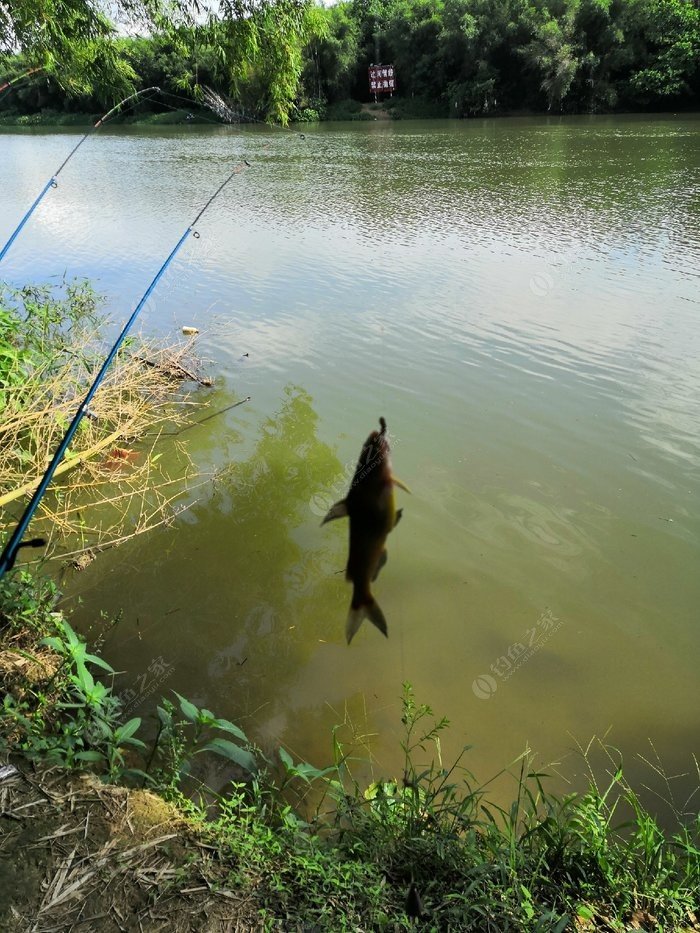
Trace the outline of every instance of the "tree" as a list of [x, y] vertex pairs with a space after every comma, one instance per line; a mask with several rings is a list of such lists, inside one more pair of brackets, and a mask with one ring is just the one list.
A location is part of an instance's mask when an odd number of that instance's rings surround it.
[[304, 84], [310, 97], [331, 103], [351, 97], [356, 80], [358, 60], [360, 56], [361, 28], [350, 3], [342, 2], [320, 11], [325, 20], [323, 31], [318, 31], [312, 38], [306, 50], [306, 63], [304, 73]]
[[205, 31], [209, 47], [217, 51], [228, 75], [229, 93], [249, 110], [254, 110], [270, 119], [286, 124], [300, 90], [300, 81], [304, 65], [304, 50], [313, 36], [322, 34], [325, 28], [325, 21], [320, 11], [311, 0], [259, 0], [251, 6], [249, 14], [240, 15], [239, 3], [229, 0], [221, 0], [220, 7], [223, 17], [211, 16]]
[[576, 34], [576, 15], [578, 7], [578, 0], [571, 0], [569, 4], [564, 4], [558, 9], [552, 9], [544, 6], [539, 10], [533, 12], [533, 39], [523, 50], [523, 55], [535, 73], [540, 73], [540, 88], [545, 92], [548, 109], [560, 111], [573, 83], [581, 63]]
[[[264, 98], [263, 112], [283, 122], [292, 108], [303, 66], [302, 51], [318, 20], [312, 0], [221, 0], [206, 6], [206, 19], [195, 26], [194, 17], [203, 9], [196, 0], [114, 0], [107, 7], [97, 0], [0, 0], [0, 56], [21, 52], [28, 63], [39, 68], [70, 94], [92, 95], [105, 104], [113, 104], [132, 91], [139, 79], [124, 45], [117, 35], [132, 28], [171, 42], [169, 71], [177, 71], [178, 88], [194, 90], [198, 79], [197, 68], [190, 67], [204, 50], [211, 72], [218, 70], [228, 92], [240, 94], [254, 86]], [[210, 66], [218, 59], [219, 69]]]
[[624, 14], [625, 29], [633, 50], [632, 63], [626, 89], [631, 100], [645, 105], [658, 103], [665, 99], [697, 94], [700, 64], [700, 8], [690, 0], [628, 0]]
[[[57, 80], [67, 92], [77, 94], [95, 93], [106, 101], [114, 103], [131, 90], [136, 76], [127, 61], [122, 58], [112, 40], [117, 33], [114, 24], [97, 4], [87, 0], [13, 0], [13, 2], [0, 2], [0, 55], [7, 56], [21, 51], [26, 61]], [[122, 1], [122, 7], [117, 3], [116, 10], [133, 16], [139, 13], [130, 0]], [[133, 4], [143, 2], [142, 18], [149, 18], [151, 0], [133, 0]]]

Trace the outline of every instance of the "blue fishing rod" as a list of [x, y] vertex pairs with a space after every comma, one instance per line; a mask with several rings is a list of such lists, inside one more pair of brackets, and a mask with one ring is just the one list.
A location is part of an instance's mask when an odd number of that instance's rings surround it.
[[126, 104], [150, 92], [160, 93], [160, 89], [156, 87], [148, 87], [126, 97], [101, 117], [87, 133], [81, 138], [46, 184], [36, 199], [27, 211], [0, 252], [0, 263], [24, 227], [49, 190], [58, 186], [57, 180], [58, 176], [85, 141]]
[[195, 226], [208, 208], [234, 176], [250, 164], [245, 160], [236, 166], [205, 204], [182, 235], [171, 252], [163, 263], [121, 331], [77, 411], [41, 480], [0, 557], [0, 578], [14, 566], [18, 550], [22, 547], [42, 547], [45, 543], [43, 539], [37, 538], [23, 542], [22, 539], [32, 518], [46, 491], [82, 419], [88, 412], [88, 407], [127, 335], [146, 302], [169, 266], [189, 236], [200, 238]]

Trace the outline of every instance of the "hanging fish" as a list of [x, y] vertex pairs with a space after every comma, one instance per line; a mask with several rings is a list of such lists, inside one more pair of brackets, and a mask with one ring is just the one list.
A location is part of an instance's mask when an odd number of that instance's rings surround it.
[[370, 586], [387, 560], [386, 539], [401, 518], [402, 510], [396, 510], [393, 486], [397, 485], [406, 491], [411, 492], [402, 482], [392, 475], [385, 419], [380, 417], [381, 432], [373, 431], [364, 443], [347, 497], [331, 507], [322, 524], [346, 516], [350, 519], [349, 552], [345, 578], [353, 584], [353, 595], [346, 625], [346, 637], [349, 644], [366, 617], [384, 634], [388, 636], [386, 620], [381, 609], [372, 594]]

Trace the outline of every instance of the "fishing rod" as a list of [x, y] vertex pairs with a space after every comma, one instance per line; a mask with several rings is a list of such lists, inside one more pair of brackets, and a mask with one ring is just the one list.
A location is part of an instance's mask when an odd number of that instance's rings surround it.
[[30, 69], [21, 75], [15, 78], [7, 80], [4, 84], [0, 85], [0, 96], [6, 91], [15, 86], [19, 83], [37, 72], [43, 71], [43, 67], [36, 67]]
[[85, 141], [126, 104], [130, 101], [134, 101], [141, 96], [149, 92], [159, 93], [160, 89], [156, 87], [148, 87], [126, 97], [101, 117], [79, 141], [64, 160], [46, 184], [36, 199], [30, 207], [0, 252], [0, 262], [2, 261], [17, 237], [50, 188], [56, 188], [58, 184], [57, 180], [58, 176]]
[[27, 546], [38, 547], [44, 543], [42, 539], [33, 539], [22, 543], [22, 538], [56, 471], [83, 417], [89, 414], [89, 405], [128, 333], [151, 294], [190, 234], [198, 239], [200, 235], [196, 229], [196, 224], [232, 178], [250, 164], [245, 160], [236, 166], [207, 201], [184, 232], [156, 274], [121, 331], [72, 420], [52, 459], [0, 557], [0, 578], [13, 567], [19, 548]]

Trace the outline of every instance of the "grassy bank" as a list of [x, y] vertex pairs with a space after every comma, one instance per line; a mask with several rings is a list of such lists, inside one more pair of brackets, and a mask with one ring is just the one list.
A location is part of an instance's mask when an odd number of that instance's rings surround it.
[[[358, 100], [346, 99], [327, 105], [320, 105], [294, 110], [291, 116], [292, 122], [303, 123], [333, 121], [374, 121], [376, 113], [386, 113], [392, 120], [429, 119], [444, 119], [453, 116], [447, 103], [419, 97], [407, 98], [396, 96], [364, 104]], [[101, 114], [69, 114], [47, 109], [37, 113], [25, 114], [12, 110], [0, 111], [0, 126], [92, 126]], [[194, 105], [191, 111], [184, 109], [155, 113], [144, 113], [110, 119], [111, 125], [154, 125], [209, 124], [218, 120], [210, 111], [200, 112]], [[518, 116], [520, 111], [504, 114], [494, 114], [494, 116]], [[524, 110], [521, 115], [532, 115], [534, 111]], [[252, 118], [250, 122], [260, 122]]]
[[[38, 126], [91, 127], [103, 115], [99, 113], [67, 113], [48, 109], [28, 114], [9, 109], [5, 111], [0, 110], [0, 127], [4, 126], [9, 127], [13, 126], [32, 127]], [[172, 110], [159, 113], [145, 113], [121, 117], [115, 117], [110, 120], [110, 125], [137, 125], [154, 126], [190, 124], [208, 124], [217, 122], [213, 114], [206, 115], [199, 112], [193, 107], [192, 111], [184, 109]]]
[[[462, 759], [445, 767], [438, 744], [447, 723], [416, 702], [408, 686], [403, 695], [403, 773], [362, 787], [353, 777], [354, 757], [333, 737], [333, 762], [325, 769], [294, 761], [283, 748], [269, 761], [236, 726], [176, 695], [160, 703], [153, 724], [123, 717], [117, 677], [104, 659], [74, 634], [58, 606], [56, 588], [21, 573], [2, 582], [0, 676], [5, 695], [0, 737], [3, 758], [20, 770], [0, 786], [7, 823], [0, 868], [10, 893], [0, 900], [1, 929], [26, 929], [39, 917], [63, 930], [81, 917], [98, 916], [96, 929], [158, 929], [158, 921], [183, 930], [198, 911], [202, 929], [218, 929], [225, 918], [233, 929], [306, 930], [473, 930], [477, 931], [700, 930], [700, 819], [680, 821], [675, 831], [665, 832], [645, 809], [616, 761], [604, 787], [592, 782], [585, 793], [562, 798], [548, 792], [546, 775], [532, 772], [525, 756], [513, 767], [513, 806], [496, 807]], [[209, 756], [226, 769], [226, 787], [218, 795], [193, 779], [194, 765]], [[19, 869], [30, 857], [35, 865], [25, 885]], [[96, 775], [81, 783], [73, 776], [81, 770]], [[36, 883], [37, 874], [50, 882], [43, 891]]]

